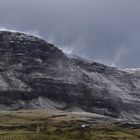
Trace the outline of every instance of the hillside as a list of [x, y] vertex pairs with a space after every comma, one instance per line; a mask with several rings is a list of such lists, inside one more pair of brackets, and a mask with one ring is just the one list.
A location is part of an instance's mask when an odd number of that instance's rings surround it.
[[74, 110], [82, 112], [89, 112], [107, 116], [117, 118], [125, 119], [133, 121], [134, 120], [140, 120], [140, 70], [122, 70], [115, 68], [109, 67], [102, 64], [97, 63], [93, 61], [88, 61], [79, 57], [71, 57], [66, 55], [59, 49], [53, 45], [44, 40], [34, 36], [18, 32], [0, 31], [0, 100], [0, 110], [7, 110], [30, 109], [48, 109], [68, 111], [72, 111]]

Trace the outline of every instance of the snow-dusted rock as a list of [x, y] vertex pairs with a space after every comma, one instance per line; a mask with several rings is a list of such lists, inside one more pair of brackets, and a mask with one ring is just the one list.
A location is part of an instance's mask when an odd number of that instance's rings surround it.
[[88, 61], [82, 58], [74, 56], [69, 56], [65, 54], [60, 50], [51, 44], [37, 37], [32, 36], [17, 32], [0, 31], [0, 99], [0, 110], [6, 109], [9, 110], [25, 108], [45, 108], [67, 110], [72, 110], [72, 108], [77, 108], [80, 110], [99, 114], [113, 117], [134, 120], [140, 120], [140, 70], [122, 70], [106, 66], [92, 61]]

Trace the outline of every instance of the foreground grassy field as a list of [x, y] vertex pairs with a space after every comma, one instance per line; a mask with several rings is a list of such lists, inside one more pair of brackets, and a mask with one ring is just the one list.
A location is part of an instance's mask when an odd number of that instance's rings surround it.
[[[139, 126], [126, 125], [122, 125], [114, 123], [108, 122], [109, 121], [102, 123], [96, 123], [96, 121], [83, 117], [78, 114], [67, 114], [63, 112], [44, 110], [26, 110], [22, 111], [16, 111], [12, 112], [8, 111], [9, 112], [1, 111], [0, 114], [0, 140], [140, 140], [140, 130]], [[82, 125], [88, 125], [86, 124], [90, 125], [84, 128], [83, 129]]]

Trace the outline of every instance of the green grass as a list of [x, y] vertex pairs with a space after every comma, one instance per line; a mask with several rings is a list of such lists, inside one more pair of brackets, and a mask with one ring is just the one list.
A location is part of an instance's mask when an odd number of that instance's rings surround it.
[[85, 123], [87, 122], [83, 121], [71, 120], [66, 118], [62, 115], [57, 115], [52, 117], [47, 113], [43, 111], [24, 111], [22, 112], [0, 112], [0, 140], [140, 140], [140, 128], [135, 129], [130, 127], [131, 128], [123, 128], [114, 124], [109, 123], [107, 124], [91, 124], [91, 127], [85, 129], [81, 128], [81, 124]]

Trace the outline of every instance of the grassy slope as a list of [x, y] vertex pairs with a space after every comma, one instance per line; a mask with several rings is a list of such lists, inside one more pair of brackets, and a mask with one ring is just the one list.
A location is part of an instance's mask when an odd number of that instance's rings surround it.
[[98, 124], [93, 121], [92, 120], [92, 124], [90, 124], [90, 128], [81, 128], [82, 123], [83, 124], [88, 124], [89, 122], [83, 116], [83, 118], [78, 115], [69, 115], [62, 112], [46, 110], [30, 110], [26, 111], [4, 112], [0, 112], [0, 140], [140, 140], [140, 129], [138, 128], [134, 128], [128, 127], [124, 128], [120, 127], [119, 126], [109, 122], [102, 124]]

